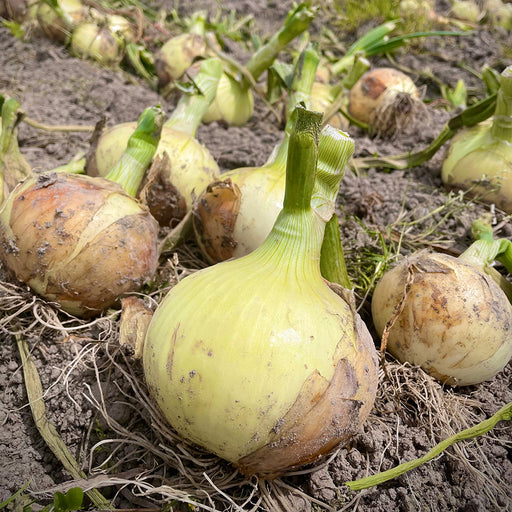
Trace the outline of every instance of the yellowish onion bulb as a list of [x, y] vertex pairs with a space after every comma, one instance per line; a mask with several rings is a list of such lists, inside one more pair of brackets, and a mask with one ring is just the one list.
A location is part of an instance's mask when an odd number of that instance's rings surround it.
[[467, 21], [474, 23], [478, 23], [482, 18], [485, 13], [480, 10], [478, 3], [473, 0], [452, 0], [451, 14], [457, 18], [462, 20]]
[[387, 331], [387, 349], [400, 361], [420, 366], [431, 375], [442, 382], [454, 386], [474, 385], [490, 379], [505, 367], [512, 355], [512, 307], [502, 289], [471, 259], [457, 258], [443, 254], [420, 252], [409, 257], [385, 274], [376, 286], [372, 301], [372, 316], [377, 331], [381, 336], [389, 322], [391, 326]]
[[415, 122], [419, 112], [424, 110], [423, 104], [419, 98], [419, 92], [411, 77], [393, 68], [377, 68], [365, 73], [354, 85], [350, 90], [348, 104], [349, 113], [357, 120], [369, 125], [370, 132], [382, 136], [392, 137], [405, 129], [410, 123]]
[[20, 281], [27, 283], [35, 292], [49, 300], [58, 302], [65, 311], [78, 316], [92, 316], [113, 305], [122, 294], [139, 290], [154, 274], [158, 260], [157, 245], [157, 224], [147, 209], [127, 194], [119, 185], [108, 180], [66, 173], [46, 173], [26, 180], [11, 193], [0, 212], [1, 259]]
[[254, 97], [251, 88], [233, 77], [229, 74], [223, 73], [219, 81], [217, 92], [217, 96], [208, 109], [203, 118], [203, 122], [207, 124], [216, 121], [223, 121], [232, 126], [244, 126], [253, 115], [254, 107]]
[[262, 246], [247, 256], [208, 267], [184, 279], [168, 293], [155, 312], [146, 335], [143, 353], [144, 373], [151, 395], [170, 424], [184, 438], [233, 463], [245, 474], [273, 478], [288, 470], [316, 460], [340, 444], [346, 444], [360, 428], [373, 406], [377, 383], [377, 361], [375, 347], [366, 327], [348, 302], [329, 288], [320, 273], [319, 261], [326, 220], [311, 207], [318, 132], [322, 115], [316, 114], [313, 127], [309, 117], [301, 114], [291, 139], [288, 160], [286, 197], [283, 209], [271, 233]]
[[160, 89], [164, 87], [171, 82], [180, 79], [188, 68], [192, 65], [195, 59], [205, 56], [207, 47], [204, 36], [196, 33], [185, 33], [174, 37], [168, 40], [155, 54], [155, 65]]
[[[217, 179], [220, 173], [218, 165], [208, 149], [195, 138], [196, 131], [204, 113], [215, 96], [217, 86], [222, 70], [220, 62], [215, 59], [208, 59], [202, 62], [194, 81], [198, 88], [197, 93], [184, 93], [171, 117], [164, 123], [155, 157], [160, 163], [160, 167], [153, 191], [155, 196], [155, 204], [149, 204], [150, 209], [159, 222], [164, 225], [180, 220], [192, 207], [193, 201], [205, 189], [208, 184]], [[94, 153], [87, 167], [88, 174], [94, 176], [106, 176], [112, 166], [124, 151], [128, 139], [136, 123], [129, 122], [116, 125], [105, 132], [99, 139]]]
[[508, 213], [512, 213], [512, 65], [502, 71], [495, 112], [493, 118], [480, 123], [472, 127], [462, 129], [452, 138], [442, 166], [441, 177], [446, 186], [452, 189], [460, 189], [467, 190], [470, 195], [478, 197], [487, 202], [492, 203]]
[[128, 20], [118, 15], [112, 16], [104, 16], [97, 13], [92, 20], [81, 22], [73, 31], [71, 37], [71, 50], [74, 55], [81, 58], [89, 58], [94, 60], [103, 65], [110, 66], [118, 63], [123, 59], [125, 48], [127, 43], [134, 40], [135, 35]]
[[508, 30], [512, 30], [512, 4], [508, 3], [505, 3], [501, 0], [487, 0], [485, 3], [485, 9], [491, 21], [494, 25], [501, 26]]
[[30, 18], [36, 21], [39, 29], [49, 38], [58, 41], [63, 42], [67, 41], [71, 33], [74, 29], [85, 17], [86, 10], [83, 4], [80, 0], [57, 0], [57, 10], [52, 7], [49, 2], [42, 0], [36, 0], [36, 2], [31, 2], [29, 11]]

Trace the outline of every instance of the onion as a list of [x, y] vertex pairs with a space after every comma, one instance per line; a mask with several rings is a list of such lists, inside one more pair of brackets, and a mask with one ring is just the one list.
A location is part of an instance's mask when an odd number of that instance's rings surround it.
[[158, 79], [159, 88], [163, 89], [177, 80], [181, 79], [187, 70], [199, 58], [205, 58], [213, 56], [208, 46], [206, 39], [205, 25], [206, 21], [204, 13], [199, 12], [194, 14], [187, 32], [171, 38], [163, 44], [163, 46], [155, 53], [155, 66]]
[[[218, 166], [208, 149], [195, 139], [195, 135], [204, 113], [215, 96], [217, 85], [222, 72], [222, 67], [218, 59], [207, 59], [201, 63], [199, 72], [194, 81], [197, 91], [184, 93], [172, 115], [164, 124], [157, 151], [156, 157], [161, 158], [166, 154], [168, 158], [162, 161], [157, 178], [150, 192], [146, 194], [150, 209], [161, 225], [167, 225], [181, 219], [192, 207], [193, 199], [202, 192], [210, 182], [218, 178], [219, 174]], [[105, 176], [115, 161], [117, 161], [124, 150], [129, 134], [134, 130], [134, 123], [124, 123], [115, 126], [104, 133], [100, 138], [92, 158], [88, 163], [87, 172], [91, 175]]]
[[246, 124], [253, 114], [254, 106], [254, 99], [251, 87], [272, 63], [283, 48], [291, 41], [306, 30], [314, 17], [314, 11], [303, 3], [288, 13], [283, 27], [271, 37], [267, 43], [259, 48], [257, 52], [253, 55], [245, 67], [248, 76], [242, 75], [236, 67], [226, 63], [224, 73], [220, 79], [216, 97], [203, 118], [204, 123], [210, 123], [216, 121], [223, 121], [230, 125], [239, 126]]
[[3, 0], [0, 3], [0, 17], [15, 21], [21, 24], [27, 18], [29, 11], [29, 0]]
[[[135, 191], [156, 149], [161, 115], [160, 108], [151, 108], [143, 113], [124, 154], [107, 179], [97, 178], [63, 172], [46, 172], [29, 177], [15, 187], [3, 203], [0, 212], [0, 257], [4, 265], [21, 281], [29, 285], [34, 291], [48, 300], [58, 302], [63, 310], [77, 316], [90, 317], [115, 304], [120, 295], [138, 290], [154, 275], [158, 259], [157, 244], [158, 225], [147, 209], [126, 191]], [[10, 169], [3, 167], [3, 173], [8, 174]]]
[[393, 136], [398, 134], [414, 121], [419, 111], [423, 108], [423, 104], [419, 98], [419, 92], [411, 78], [402, 72], [392, 68], [377, 68], [365, 73], [354, 85], [350, 90], [348, 107], [350, 113], [356, 120], [369, 125], [370, 132], [382, 136]]
[[43, 0], [36, 0], [35, 2], [31, 2], [29, 12], [30, 18], [36, 21], [39, 29], [49, 38], [57, 41], [64, 42], [68, 39], [71, 33], [77, 25], [84, 19], [86, 10], [83, 4], [80, 0], [55, 0], [54, 5], [50, 2]]
[[[247, 254], [258, 247], [268, 235], [282, 207], [285, 185], [286, 161], [288, 150], [288, 143], [294, 120], [289, 117], [300, 100], [309, 107], [311, 100], [311, 91], [319, 59], [318, 55], [312, 46], [308, 46], [302, 53], [294, 69], [294, 78], [290, 93], [288, 108], [289, 112], [284, 138], [262, 167], [248, 167], [235, 169], [222, 174], [222, 180], [210, 184], [194, 203], [193, 212], [193, 221], [197, 241], [207, 259], [214, 263], [233, 257], [237, 257]], [[321, 159], [323, 149], [321, 145]]]
[[491, 21], [495, 25], [501, 26], [508, 30], [512, 30], [512, 4], [504, 2], [500, 0], [486, 0], [485, 5], [485, 9]]
[[[74, 55], [81, 58], [89, 58], [107, 66], [117, 64], [123, 59], [126, 41], [118, 31], [113, 31], [108, 21], [99, 24], [94, 21], [84, 21], [75, 28], [71, 36], [71, 50]], [[116, 27], [118, 22], [114, 21]]]
[[444, 254], [428, 253], [424, 251], [414, 254], [386, 273], [376, 286], [372, 301], [372, 315], [377, 332], [387, 339], [386, 347], [398, 360], [421, 366], [424, 370], [443, 383], [454, 386], [474, 385], [490, 379], [503, 369], [512, 356], [512, 307], [504, 291], [486, 272], [487, 266], [504, 247], [501, 241], [477, 240], [458, 258]]
[[487, 202], [493, 203], [508, 213], [512, 213], [512, 65], [502, 71], [496, 106], [493, 118], [469, 128], [463, 128], [452, 138], [442, 166], [442, 180], [448, 188], [468, 190], [468, 195], [477, 196]]
[[[367, 329], [349, 302], [331, 290], [320, 275], [319, 260], [325, 225], [324, 210], [321, 216], [311, 205], [321, 115], [301, 109], [290, 142], [287, 170], [286, 194], [282, 211], [270, 235], [258, 249], [245, 257], [214, 265], [185, 278], [169, 292], [157, 309], [148, 328], [143, 349], [144, 374], [151, 395], [172, 427], [184, 438], [231, 462], [245, 474], [273, 478], [288, 470], [316, 460], [340, 444], [346, 444], [365, 421], [374, 403], [377, 383], [377, 361], [375, 347]], [[325, 136], [346, 148], [346, 137], [332, 128]], [[333, 164], [331, 182], [337, 191], [340, 169]], [[343, 154], [343, 149], [333, 147], [333, 156]]]

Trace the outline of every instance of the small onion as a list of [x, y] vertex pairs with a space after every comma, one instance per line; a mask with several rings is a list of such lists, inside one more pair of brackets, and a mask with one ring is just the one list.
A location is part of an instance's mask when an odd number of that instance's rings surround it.
[[85, 17], [86, 10], [83, 4], [80, 0], [56, 0], [57, 10], [50, 3], [43, 0], [38, 0], [30, 4], [29, 14], [31, 19], [35, 20], [39, 29], [49, 38], [58, 41], [63, 42], [67, 41], [71, 33], [74, 29]]
[[270, 38], [266, 44], [260, 47], [245, 66], [246, 70], [251, 79], [243, 75], [233, 66], [226, 65], [226, 70], [220, 79], [216, 97], [205, 114], [203, 121], [209, 123], [216, 121], [222, 121], [230, 125], [241, 126], [247, 123], [252, 116], [254, 109], [254, 97], [251, 88], [251, 82], [256, 82], [269, 67], [282, 49], [297, 36], [306, 30], [314, 17], [314, 12], [304, 2], [289, 12], [282, 28]]
[[[300, 114], [290, 141], [284, 207], [271, 233], [262, 246], [247, 256], [211, 266], [185, 278], [169, 292], [157, 309], [147, 331], [143, 352], [144, 373], [151, 395], [170, 424], [181, 436], [231, 462], [247, 475], [274, 478], [286, 471], [317, 460], [337, 446], [348, 443], [367, 418], [375, 399], [378, 369], [375, 346], [367, 329], [349, 302], [332, 291], [320, 275], [319, 261], [326, 220], [311, 206], [319, 127], [322, 115], [306, 111]], [[331, 182], [336, 190], [340, 180], [331, 173]], [[337, 140], [346, 145], [343, 137]]]
[[416, 119], [417, 114], [424, 108], [419, 96], [418, 89], [410, 77], [398, 70], [391, 68], [377, 68], [365, 73], [354, 85], [350, 90], [348, 108], [350, 113], [356, 120], [369, 125], [370, 132], [382, 136], [393, 136], [401, 132]]
[[76, 26], [71, 35], [71, 50], [74, 55], [81, 58], [89, 58], [107, 66], [119, 63], [124, 56], [124, 52], [127, 44], [134, 41], [135, 35], [131, 23], [124, 17], [117, 15], [103, 15], [97, 11], [93, 11], [90, 20], [84, 21]]
[[512, 356], [512, 307], [504, 292], [492, 278], [484, 272], [484, 265], [481, 261], [483, 252], [476, 245], [458, 258], [443, 254], [422, 252], [414, 254], [385, 274], [376, 286], [372, 301], [372, 315], [377, 332], [382, 336], [386, 328], [387, 348], [399, 361], [421, 366], [424, 370], [440, 381], [449, 385], [458, 386], [477, 384], [490, 379], [503, 369]]
[[[34, 291], [48, 300], [58, 302], [62, 309], [74, 315], [88, 317], [99, 313], [114, 304], [121, 295], [140, 289], [154, 274], [158, 260], [157, 240], [158, 225], [145, 206], [135, 199], [120, 185], [137, 188], [141, 178], [154, 153], [158, 141], [159, 109], [147, 109], [141, 117], [124, 154], [112, 171], [112, 180], [117, 175], [118, 183], [111, 180], [61, 172], [47, 172], [29, 177], [15, 187], [3, 203], [0, 212], [0, 259], [17, 279], [29, 285]], [[9, 173], [4, 166], [3, 173]]]
[[512, 213], [512, 65], [502, 71], [495, 112], [492, 119], [482, 122], [472, 127], [462, 129], [452, 138], [442, 166], [441, 176], [444, 183], [448, 188], [468, 190], [468, 194], [479, 197], [483, 200], [494, 204], [508, 213]]

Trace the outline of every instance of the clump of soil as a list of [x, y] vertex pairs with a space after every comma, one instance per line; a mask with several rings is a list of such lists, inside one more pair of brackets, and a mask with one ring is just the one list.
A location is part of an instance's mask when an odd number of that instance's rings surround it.
[[[73, 486], [98, 490], [118, 508], [155, 509], [170, 502], [176, 510], [189, 510], [187, 503], [205, 510], [312, 510], [485, 511], [512, 510], [512, 425], [503, 422], [486, 436], [454, 446], [428, 464], [377, 487], [357, 492], [350, 491], [345, 482], [382, 471], [423, 455], [439, 441], [492, 415], [512, 398], [512, 364], [490, 382], [466, 388], [445, 388], [419, 369], [387, 358], [381, 369], [379, 393], [372, 415], [349, 447], [343, 447], [318, 464], [270, 482], [244, 479], [232, 466], [180, 440], [163, 421], [146, 394], [139, 361], [118, 342], [119, 317], [115, 311], [87, 323], [66, 316], [2, 274], [0, 289], [2, 343], [0, 347], [0, 386], [3, 391], [0, 415], [0, 502], [27, 484], [33, 498], [46, 504], [56, 490], [64, 491]], [[384, 172], [375, 168], [345, 175], [339, 197], [342, 236], [349, 269], [354, 279], [375, 267], [375, 257], [385, 263], [384, 250], [408, 252], [426, 247], [458, 254], [470, 241], [471, 221], [486, 214], [493, 216], [501, 237], [512, 235], [509, 218], [488, 206], [442, 189], [440, 170], [444, 147], [429, 162], [413, 169]], [[0, 27], [0, 91], [19, 100], [28, 117], [50, 125], [95, 125], [105, 115], [109, 125], [135, 120], [146, 106], [159, 103], [170, 113], [175, 105], [132, 76], [71, 57], [63, 47], [42, 38], [22, 43]], [[502, 69], [512, 61], [500, 50], [511, 43], [510, 33], [479, 27], [468, 35], [446, 38], [432, 37], [414, 46], [414, 51], [396, 52], [394, 64], [407, 68], [428, 99], [425, 123], [392, 140], [372, 137], [353, 125], [348, 129], [356, 144], [356, 156], [388, 155], [415, 150], [431, 142], [452, 114], [441, 99], [437, 84], [420, 71], [426, 69], [452, 87], [462, 77], [470, 90], [479, 87], [479, 80], [469, 68], [479, 70], [486, 64]], [[219, 123], [199, 127], [197, 138], [210, 149], [223, 172], [238, 167], [262, 165], [282, 136], [282, 128], [264, 103], [257, 98], [254, 117], [244, 127], [229, 127]], [[41, 378], [47, 416], [83, 470], [83, 479], [72, 478], [42, 439], [27, 403], [27, 394], [16, 334], [25, 338]], [[46, 132], [22, 123], [19, 134], [20, 149], [35, 170], [49, 170], [88, 150], [90, 132]], [[265, 36], [276, 30], [291, 4], [253, 1], [226, 2], [223, 7], [254, 15], [255, 29]], [[170, 285], [205, 264], [192, 241], [162, 261], [159, 273]], [[368, 296], [361, 287], [356, 289], [360, 313], [371, 328]], [[193, 9], [207, 8], [214, 12], [218, 4], [210, 0], [194, 2]], [[327, 20], [315, 20], [311, 33], [317, 36]], [[371, 61], [376, 65], [391, 63], [382, 57]], [[151, 294], [153, 304], [166, 291]]]

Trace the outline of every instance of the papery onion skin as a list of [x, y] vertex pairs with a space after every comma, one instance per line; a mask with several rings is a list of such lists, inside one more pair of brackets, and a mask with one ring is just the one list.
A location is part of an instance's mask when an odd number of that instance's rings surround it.
[[404, 290], [407, 290], [402, 310], [387, 333], [387, 348], [399, 361], [421, 366], [424, 370], [445, 384], [456, 386], [474, 385], [490, 379], [503, 369], [512, 356], [512, 307], [503, 291], [490, 277], [473, 266], [449, 255], [421, 252], [410, 257], [385, 274], [376, 286], [372, 301], [372, 315], [377, 332], [382, 335], [386, 325], [393, 317], [395, 308], [404, 297]]
[[108, 180], [64, 173], [44, 173], [21, 183], [6, 200], [0, 212], [0, 258], [20, 281], [27, 283], [34, 291], [49, 300], [58, 302], [64, 310], [74, 315], [85, 317], [93, 316], [113, 305], [121, 295], [138, 290], [153, 277], [158, 260], [157, 245], [158, 225], [144, 206], [130, 196], [117, 184]]
[[[218, 165], [207, 148], [190, 135], [174, 129], [164, 124], [160, 140], [155, 157], [162, 157], [166, 152], [171, 163], [166, 170], [170, 181], [183, 197], [186, 203], [187, 210], [191, 209], [194, 198], [210, 183], [216, 179], [220, 173]], [[88, 165], [87, 172], [93, 176], [106, 176], [113, 165], [118, 161], [126, 146], [126, 142], [136, 126], [134, 121], [117, 125], [106, 131], [100, 138], [95, 154]]]

